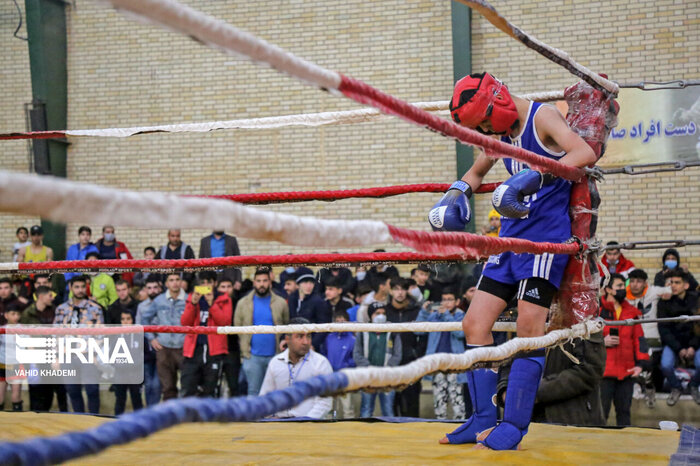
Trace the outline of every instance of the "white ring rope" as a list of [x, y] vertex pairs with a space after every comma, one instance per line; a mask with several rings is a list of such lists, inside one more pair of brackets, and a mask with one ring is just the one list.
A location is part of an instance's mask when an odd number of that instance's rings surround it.
[[[217, 334], [271, 334], [294, 333], [318, 333], [341, 332], [432, 332], [462, 331], [462, 322], [416, 322], [394, 323], [389, 322], [384, 324], [364, 323], [334, 323], [300, 324], [271, 326], [267, 325], [247, 326], [223, 326], [217, 328]], [[515, 322], [496, 322], [492, 330], [498, 332], [516, 332]]]
[[515, 338], [498, 346], [472, 349], [460, 354], [439, 353], [423, 357], [406, 365], [397, 367], [376, 367], [349, 369], [345, 369], [341, 371], [348, 377], [349, 383], [344, 391], [352, 391], [369, 388], [375, 389], [406, 386], [418, 380], [423, 376], [436, 372], [454, 372], [467, 370], [479, 362], [492, 362], [505, 360], [519, 352], [553, 346], [562, 341], [578, 338], [588, 338], [590, 334], [596, 333], [602, 330], [603, 324], [601, 320], [591, 320], [575, 325], [568, 329], [555, 330], [541, 337], [525, 338]]
[[265, 63], [278, 70], [284, 72], [301, 80], [329, 90], [337, 90], [341, 81], [340, 75], [296, 56], [251, 34], [234, 27], [223, 21], [210, 16], [184, 5], [169, 0], [109, 0], [116, 8], [144, 20], [161, 25], [194, 38], [204, 43], [229, 53], [241, 54], [259, 63]]
[[0, 171], [0, 211], [25, 215], [32, 215], [59, 222], [110, 224], [146, 228], [193, 228], [215, 230], [226, 230], [237, 236], [267, 241], [277, 241], [285, 244], [303, 246], [349, 247], [394, 243], [386, 223], [367, 220], [328, 220], [264, 211], [227, 200], [187, 197], [155, 192], [140, 192], [126, 191], [52, 177]]
[[[244, 119], [229, 120], [195, 123], [187, 123], [143, 126], [61, 131], [64, 136], [71, 137], [110, 137], [123, 138], [141, 134], [160, 132], [176, 133], [187, 132], [209, 132], [217, 130], [265, 130], [289, 127], [315, 127], [331, 125], [354, 124], [383, 120], [391, 120], [396, 118], [382, 113], [378, 110], [373, 108], [363, 108], [348, 111], [324, 112]], [[530, 100], [541, 102], [550, 102], [564, 99], [564, 91], [548, 91], [521, 95], [520, 97]], [[449, 101], [434, 101], [432, 102], [419, 102], [411, 104], [421, 109], [443, 115], [448, 115]]]
[[594, 81], [603, 88], [607, 90], [614, 95], [618, 95], [619, 89], [618, 84], [603, 77], [572, 59], [569, 54], [559, 49], [549, 46], [511, 23], [498, 13], [494, 7], [484, 0], [457, 0], [460, 2], [479, 12], [483, 16], [495, 27], [530, 48], [536, 51], [549, 60], [566, 68], [563, 62], [575, 69], [577, 73], [568, 70], [573, 74], [586, 77]]

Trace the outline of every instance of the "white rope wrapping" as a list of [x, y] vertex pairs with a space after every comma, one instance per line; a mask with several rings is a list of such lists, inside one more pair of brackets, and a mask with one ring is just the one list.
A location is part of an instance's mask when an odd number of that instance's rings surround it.
[[386, 224], [376, 221], [354, 220], [328, 220], [264, 211], [226, 200], [186, 197], [163, 193], [125, 191], [50, 177], [0, 171], [0, 211], [25, 215], [32, 215], [59, 222], [110, 224], [146, 228], [194, 228], [216, 230], [226, 230], [237, 236], [268, 241], [277, 241], [288, 245], [343, 247], [366, 246], [393, 242]]
[[[225, 326], [217, 328], [217, 334], [271, 334], [294, 333], [317, 333], [340, 332], [432, 332], [462, 331], [462, 322], [406, 322], [404, 323], [386, 323], [382, 324], [366, 323], [348, 323], [304, 324], [271, 326], [267, 325], [249, 326]], [[516, 332], [515, 322], [496, 322], [492, 330], [499, 332]]]
[[[383, 120], [389, 120], [395, 118], [384, 114], [373, 108], [361, 108], [356, 110], [299, 114], [270, 117], [191, 123], [113, 128], [76, 130], [65, 130], [64, 135], [72, 137], [112, 137], [123, 138], [145, 133], [160, 132], [178, 133], [183, 132], [208, 132], [218, 130], [265, 130], [289, 127], [314, 127], [330, 125], [353, 124]], [[547, 91], [536, 93], [521, 95], [525, 99], [541, 102], [549, 102], [564, 99], [564, 91]], [[448, 115], [448, 109], [449, 101], [434, 101], [432, 102], [417, 102], [412, 105], [427, 111]]]
[[477, 363], [484, 362], [503, 361], [519, 352], [553, 346], [559, 342], [576, 338], [587, 338], [591, 334], [602, 330], [604, 323], [600, 320], [592, 320], [575, 325], [568, 329], [556, 330], [541, 337], [527, 338], [515, 338], [499, 346], [472, 349], [461, 354], [452, 354], [440, 353], [423, 357], [406, 365], [397, 367], [376, 367], [349, 369], [343, 369], [342, 372], [348, 377], [349, 383], [345, 391], [352, 391], [362, 389], [375, 389], [406, 386], [418, 380], [424, 376], [435, 372], [456, 371], [465, 371]]
[[568, 53], [550, 46], [542, 42], [511, 23], [496, 11], [496, 9], [485, 0], [457, 0], [460, 2], [479, 12], [483, 16], [494, 26], [525, 45], [535, 50], [546, 58], [560, 65], [557, 61], [538, 50], [538, 48], [545, 50], [551, 54], [555, 55], [561, 60], [566, 62], [580, 73], [593, 80], [598, 84], [616, 96], [620, 90], [618, 84], [603, 77], [573, 60]]
[[17, 262], [11, 262], [7, 263], [0, 263], [0, 271], [11, 272], [15, 272], [19, 271], [19, 263]]
[[167, 0], [110, 0], [115, 7], [139, 18], [162, 25], [229, 53], [241, 54], [259, 63], [265, 63], [278, 70], [286, 73], [306, 82], [331, 90], [337, 90], [340, 84], [340, 75], [289, 53], [278, 47], [215, 18], [176, 2]]

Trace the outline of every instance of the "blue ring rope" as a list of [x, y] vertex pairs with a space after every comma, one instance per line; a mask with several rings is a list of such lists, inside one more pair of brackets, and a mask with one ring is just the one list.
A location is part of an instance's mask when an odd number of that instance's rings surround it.
[[38, 437], [20, 442], [8, 442], [0, 444], [0, 465], [38, 465], [59, 463], [96, 453], [115, 445], [124, 444], [178, 424], [193, 422], [230, 422], [253, 421], [280, 411], [290, 409], [310, 397], [328, 395], [338, 392], [348, 386], [348, 377], [340, 372], [315, 377], [297, 382], [287, 388], [256, 397], [223, 399], [191, 398], [172, 400], [138, 411], [120, 416], [115, 420], [84, 431], [67, 433], [52, 437]]

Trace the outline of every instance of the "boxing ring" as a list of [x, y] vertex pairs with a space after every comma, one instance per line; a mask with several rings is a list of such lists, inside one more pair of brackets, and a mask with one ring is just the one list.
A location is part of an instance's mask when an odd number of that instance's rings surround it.
[[[0, 134], [0, 139], [75, 137], [126, 137], [154, 132], [208, 131], [241, 128], [265, 128], [352, 123], [393, 116], [430, 129], [443, 136], [481, 148], [489, 157], [514, 159], [574, 183], [571, 205], [573, 239], [565, 243], [540, 243], [512, 238], [494, 238], [464, 233], [415, 231], [372, 220], [325, 220], [264, 211], [248, 205], [283, 202], [393, 196], [411, 192], [444, 192], [446, 184], [421, 184], [339, 191], [200, 196], [125, 191], [46, 177], [0, 172], [0, 211], [35, 215], [58, 222], [88, 222], [147, 228], [202, 228], [231, 231], [236, 236], [303, 246], [364, 247], [380, 244], [401, 244], [415, 252], [254, 256], [183, 260], [111, 260], [0, 264], [0, 273], [18, 272], [215, 270], [224, 267], [262, 265], [326, 265], [480, 261], [500, 252], [569, 254], [571, 258], [559, 298], [559, 313], [551, 317], [549, 333], [542, 337], [514, 339], [494, 348], [478, 348], [462, 354], [435, 354], [396, 368], [353, 369], [298, 382], [285, 389], [254, 398], [172, 400], [113, 420], [62, 414], [0, 413], [0, 429], [23, 441], [0, 443], [0, 464], [39, 464], [63, 462], [94, 454], [85, 462], [132, 463], [148, 460], [163, 462], [221, 462], [280, 461], [312, 463], [382, 461], [420, 463], [443, 461], [515, 463], [550, 462], [569, 463], [666, 462], [677, 447], [679, 433], [630, 428], [619, 430], [533, 425], [520, 452], [468, 451], [463, 447], [438, 445], [436, 439], [453, 427], [439, 422], [402, 423], [306, 422], [289, 427], [288, 422], [241, 423], [262, 419], [310, 397], [356, 391], [399, 389], [435, 371], [458, 372], [474, 367], [496, 366], [524, 350], [553, 346], [600, 331], [605, 323], [595, 318], [598, 294], [597, 255], [603, 249], [594, 236], [598, 201], [595, 181], [605, 176], [604, 170], [574, 168], [501, 142], [428, 112], [444, 112], [445, 103], [409, 104], [353, 78], [320, 67], [227, 24], [169, 0], [111, 0], [116, 9], [188, 35], [209, 46], [245, 56], [332, 93], [375, 108], [368, 110], [187, 125], [14, 133]], [[573, 61], [568, 55], [541, 42], [509, 23], [484, 1], [462, 1], [489, 19], [496, 27], [584, 80], [561, 92], [549, 92], [528, 96], [535, 100], [568, 100], [567, 121], [600, 156], [619, 109], [614, 99], [621, 86]], [[208, 334], [352, 331], [444, 331], [461, 329], [461, 324], [420, 324], [390, 325], [323, 324], [266, 328], [211, 327], [145, 327], [144, 331]], [[492, 192], [499, 183], [484, 184], [477, 192]], [[105, 329], [67, 329], [72, 333], [94, 333]], [[673, 244], [694, 245], [700, 242], [680, 240]], [[496, 330], [513, 329], [498, 323]]]
[[[180, 464], [184, 463], [213, 464], [271, 463], [304, 464], [375, 464], [379, 462], [401, 464], [519, 464], [528, 465], [538, 463], [576, 464], [667, 464], [678, 443], [679, 433], [638, 428], [614, 429], [586, 428], [533, 424], [521, 451], [500, 452], [469, 450], [455, 446], [438, 445], [436, 440], [458, 425], [453, 423], [431, 422], [394, 423], [390, 422], [318, 421], [314, 422], [275, 422], [190, 424], [177, 426], [149, 437], [72, 462], [72, 464], [137, 464], [147, 461], [153, 464]], [[0, 436], [10, 431], [20, 439], [88, 429], [115, 421], [98, 417], [63, 414], [0, 413]]]

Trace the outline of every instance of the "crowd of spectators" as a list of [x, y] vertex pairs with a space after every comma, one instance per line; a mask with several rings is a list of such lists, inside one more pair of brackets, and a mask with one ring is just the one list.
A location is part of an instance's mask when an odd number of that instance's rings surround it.
[[[238, 268], [192, 273], [74, 274], [0, 278], [0, 323], [78, 324], [87, 322], [120, 325], [246, 326], [341, 322], [460, 322], [468, 311], [482, 267], [462, 264], [416, 265], [405, 277], [393, 266], [322, 268], [315, 272], [307, 267], [288, 267], [276, 277], [271, 268], [260, 267], [246, 280]], [[700, 405], [699, 383], [700, 335], [693, 323], [644, 323], [644, 319], [698, 314], [697, 283], [674, 248], [665, 251], [652, 284], [647, 275], [610, 243], [602, 263], [611, 277], [601, 292], [600, 315], [607, 320], [639, 319], [640, 323], [632, 326], [606, 326], [603, 334], [550, 349], [534, 413], [534, 420], [590, 425], [604, 424], [613, 405], [618, 425], [631, 425], [630, 407], [633, 397], [642, 397], [653, 408], [657, 392], [668, 391], [666, 402], [673, 407], [685, 390]], [[351, 367], [405, 365], [427, 354], [464, 352], [466, 343], [463, 331], [428, 333], [392, 332], [226, 335], [145, 334], [145, 340], [133, 344], [144, 351], [144, 383], [140, 385], [114, 385], [115, 415], [124, 412], [128, 396], [134, 410], [180, 396], [257, 396], [301, 380]], [[421, 381], [396, 392], [362, 392], [359, 413], [348, 394], [334, 399], [314, 398], [276, 416], [281, 417], [368, 417], [379, 411], [384, 416], [420, 417]], [[29, 385], [30, 410], [48, 410], [56, 397], [59, 409], [80, 412], [86, 411], [99, 413], [101, 394], [98, 385]], [[437, 419], [464, 419], [472, 409], [465, 374], [438, 373], [424, 379], [432, 381], [433, 411]], [[116, 240], [114, 227], [107, 225], [95, 244], [89, 227], [79, 227], [78, 241], [69, 248], [67, 259], [133, 258], [126, 244]], [[52, 250], [44, 245], [41, 226], [17, 229], [16, 255], [20, 261], [43, 261], [52, 259]], [[180, 230], [169, 230], [164, 246], [144, 248], [144, 258], [178, 259], [195, 257], [192, 247], [181, 241]], [[201, 239], [198, 257], [218, 257], [240, 254], [236, 239], [220, 230]], [[500, 369], [499, 402], [507, 387], [508, 366]], [[20, 392], [11, 391], [13, 409], [22, 410]], [[484, 233], [493, 233], [498, 224], [492, 218]], [[513, 336], [493, 333], [497, 344]], [[4, 401], [5, 383], [3, 379], [0, 395]], [[512, 309], [502, 319], [513, 319]]]

